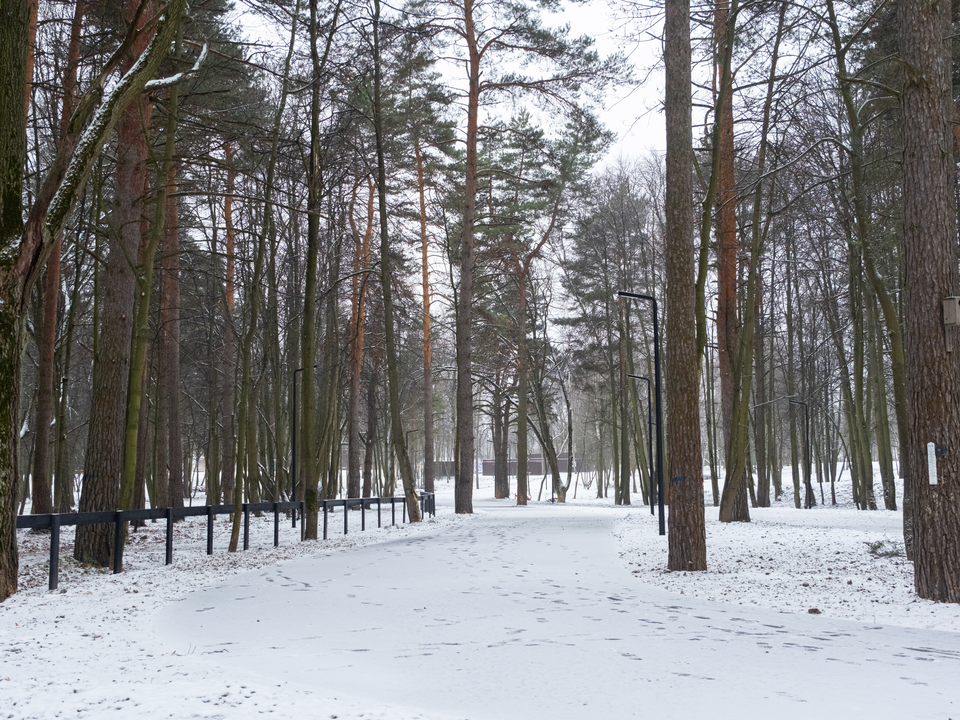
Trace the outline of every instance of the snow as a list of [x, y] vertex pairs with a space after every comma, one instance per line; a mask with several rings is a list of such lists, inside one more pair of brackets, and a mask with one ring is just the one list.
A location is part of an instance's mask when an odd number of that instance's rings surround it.
[[114, 576], [78, 566], [70, 557], [72, 529], [62, 529], [60, 591], [46, 592], [48, 536], [21, 531], [21, 591], [0, 605], [0, 718], [111, 717], [245, 718], [259, 716], [399, 720], [534, 718], [691, 718], [708, 712], [719, 717], [785, 717], [960, 718], [960, 607], [919, 600], [912, 593], [912, 566], [902, 557], [881, 555], [902, 546], [900, 512], [857, 512], [837, 486], [841, 506], [795, 510], [790, 489], [772, 509], [753, 509], [750, 524], [719, 524], [714, 507], [707, 507], [708, 573], [665, 573], [666, 539], [657, 535], [656, 519], [644, 507], [616, 508], [582, 487], [567, 506], [535, 502], [525, 508], [493, 498], [488, 484], [475, 492], [475, 516], [455, 516], [449, 483], [440, 483], [436, 520], [361, 533], [352, 517], [347, 537], [332, 535], [330, 541], [299, 543], [298, 531], [281, 522], [280, 548], [273, 548], [272, 516], [251, 519], [251, 551], [227, 554], [229, 527], [224, 518], [216, 522], [215, 555], [205, 556], [205, 518], [177, 522], [173, 566], [163, 566], [163, 524], [147, 524], [125, 552], [126, 572]]

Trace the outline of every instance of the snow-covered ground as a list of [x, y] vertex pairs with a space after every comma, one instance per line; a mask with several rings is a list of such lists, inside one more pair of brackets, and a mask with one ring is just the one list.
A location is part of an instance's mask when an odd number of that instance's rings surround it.
[[659, 717], [689, 717], [698, 706], [718, 717], [805, 716], [960, 717], [960, 607], [917, 600], [912, 592], [912, 568], [896, 551], [902, 546], [900, 513], [856, 511], [837, 486], [842, 506], [795, 510], [789, 488], [775, 508], [753, 510], [752, 524], [721, 525], [708, 507], [708, 573], [665, 573], [666, 540], [657, 536], [655, 519], [643, 508], [616, 508], [582, 487], [567, 508], [540, 502], [524, 509], [493, 499], [488, 485], [475, 492], [477, 515], [454, 517], [450, 485], [440, 483], [437, 518], [421, 524], [361, 532], [353, 520], [350, 535], [319, 543], [298, 543], [298, 532], [282, 524], [280, 548], [272, 548], [272, 517], [254, 520], [250, 552], [227, 554], [227, 523], [218, 520], [215, 555], [205, 556], [205, 519], [177, 523], [173, 566], [163, 566], [163, 524], [149, 525], [125, 553], [126, 572], [116, 576], [78, 567], [69, 557], [73, 532], [63, 531], [60, 591], [46, 592], [47, 536], [21, 532], [21, 592], [0, 605], [0, 717], [226, 717], [453, 718], [620, 718], [654, 712]]

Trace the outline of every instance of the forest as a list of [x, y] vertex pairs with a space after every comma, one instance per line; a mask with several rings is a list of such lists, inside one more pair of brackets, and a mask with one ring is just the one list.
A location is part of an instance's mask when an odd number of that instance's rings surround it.
[[[671, 568], [704, 570], [703, 502], [719, 506], [721, 521], [750, 521], [750, 510], [785, 498], [799, 510], [836, 503], [836, 483], [849, 483], [858, 509], [901, 511], [920, 596], [960, 603], [960, 352], [957, 261], [955, 159], [959, 141], [951, 10], [929, 2], [739, 0], [593, 3], [588, 11], [609, 18], [603, 49], [568, 20], [561, 0], [273, 0], [206, 0], [3, 0], [0, 42], [0, 401], [7, 410], [0, 422], [0, 600], [16, 591], [16, 514], [63, 512], [296, 499], [306, 501], [306, 537], [316, 539], [319, 499], [403, 494], [412, 519], [419, 517], [417, 494], [452, 476], [458, 513], [471, 513], [474, 477], [489, 459], [498, 497], [526, 501], [580, 491], [627, 505], [665, 500], [670, 508]], [[667, 135], [625, 152], [606, 119], [612, 95], [656, 92]], [[114, 550], [112, 529], [91, 524], [77, 530], [76, 560], [109, 567]], [[641, 68], [631, 55], [652, 42], [658, 58]]]

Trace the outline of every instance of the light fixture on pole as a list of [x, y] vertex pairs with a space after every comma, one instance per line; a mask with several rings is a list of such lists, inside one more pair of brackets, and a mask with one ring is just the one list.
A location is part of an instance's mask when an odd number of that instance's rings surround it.
[[658, 307], [656, 299], [652, 296], [622, 291], [617, 294], [621, 297], [637, 299], [648, 301], [652, 304], [653, 316], [654, 348], [654, 379], [657, 414], [656, 436], [657, 440], [657, 486], [659, 534], [666, 535], [664, 508], [663, 455], [662, 413], [659, 330]]

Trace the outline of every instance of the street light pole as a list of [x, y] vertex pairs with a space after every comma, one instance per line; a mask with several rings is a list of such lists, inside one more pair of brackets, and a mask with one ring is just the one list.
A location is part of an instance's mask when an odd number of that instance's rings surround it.
[[[291, 501], [296, 502], [296, 469], [297, 455], [296, 451], [297, 433], [297, 394], [296, 390], [297, 378], [297, 374], [308, 368], [297, 368], [293, 374], [292, 393], [293, 397], [292, 406], [292, 427], [291, 448], [292, 452], [291, 463]], [[292, 509], [292, 526], [296, 528], [296, 509]], [[318, 366], [315, 364], [309, 369], [313, 369]]]
[[806, 509], [811, 509], [813, 500], [813, 492], [811, 482], [810, 444], [809, 439], [809, 420], [808, 407], [806, 402], [798, 401], [791, 399], [789, 404], [803, 406], [805, 415], [805, 456], [806, 460], [805, 477], [805, 489], [806, 493], [805, 504]]
[[659, 535], [666, 535], [664, 508], [663, 453], [662, 414], [661, 390], [660, 354], [658, 308], [656, 299], [651, 296], [623, 291], [619, 291], [618, 296], [643, 300], [651, 302], [653, 314], [654, 348], [654, 376], [657, 417], [656, 435], [657, 441], [657, 488], [659, 519]]
[[631, 374], [627, 375], [632, 379], [645, 381], [647, 390], [648, 428], [648, 457], [649, 466], [650, 514], [654, 515], [654, 489], [653, 485], [654, 469], [654, 461], [652, 448], [653, 428], [652, 412], [651, 389], [649, 378], [642, 376]]

